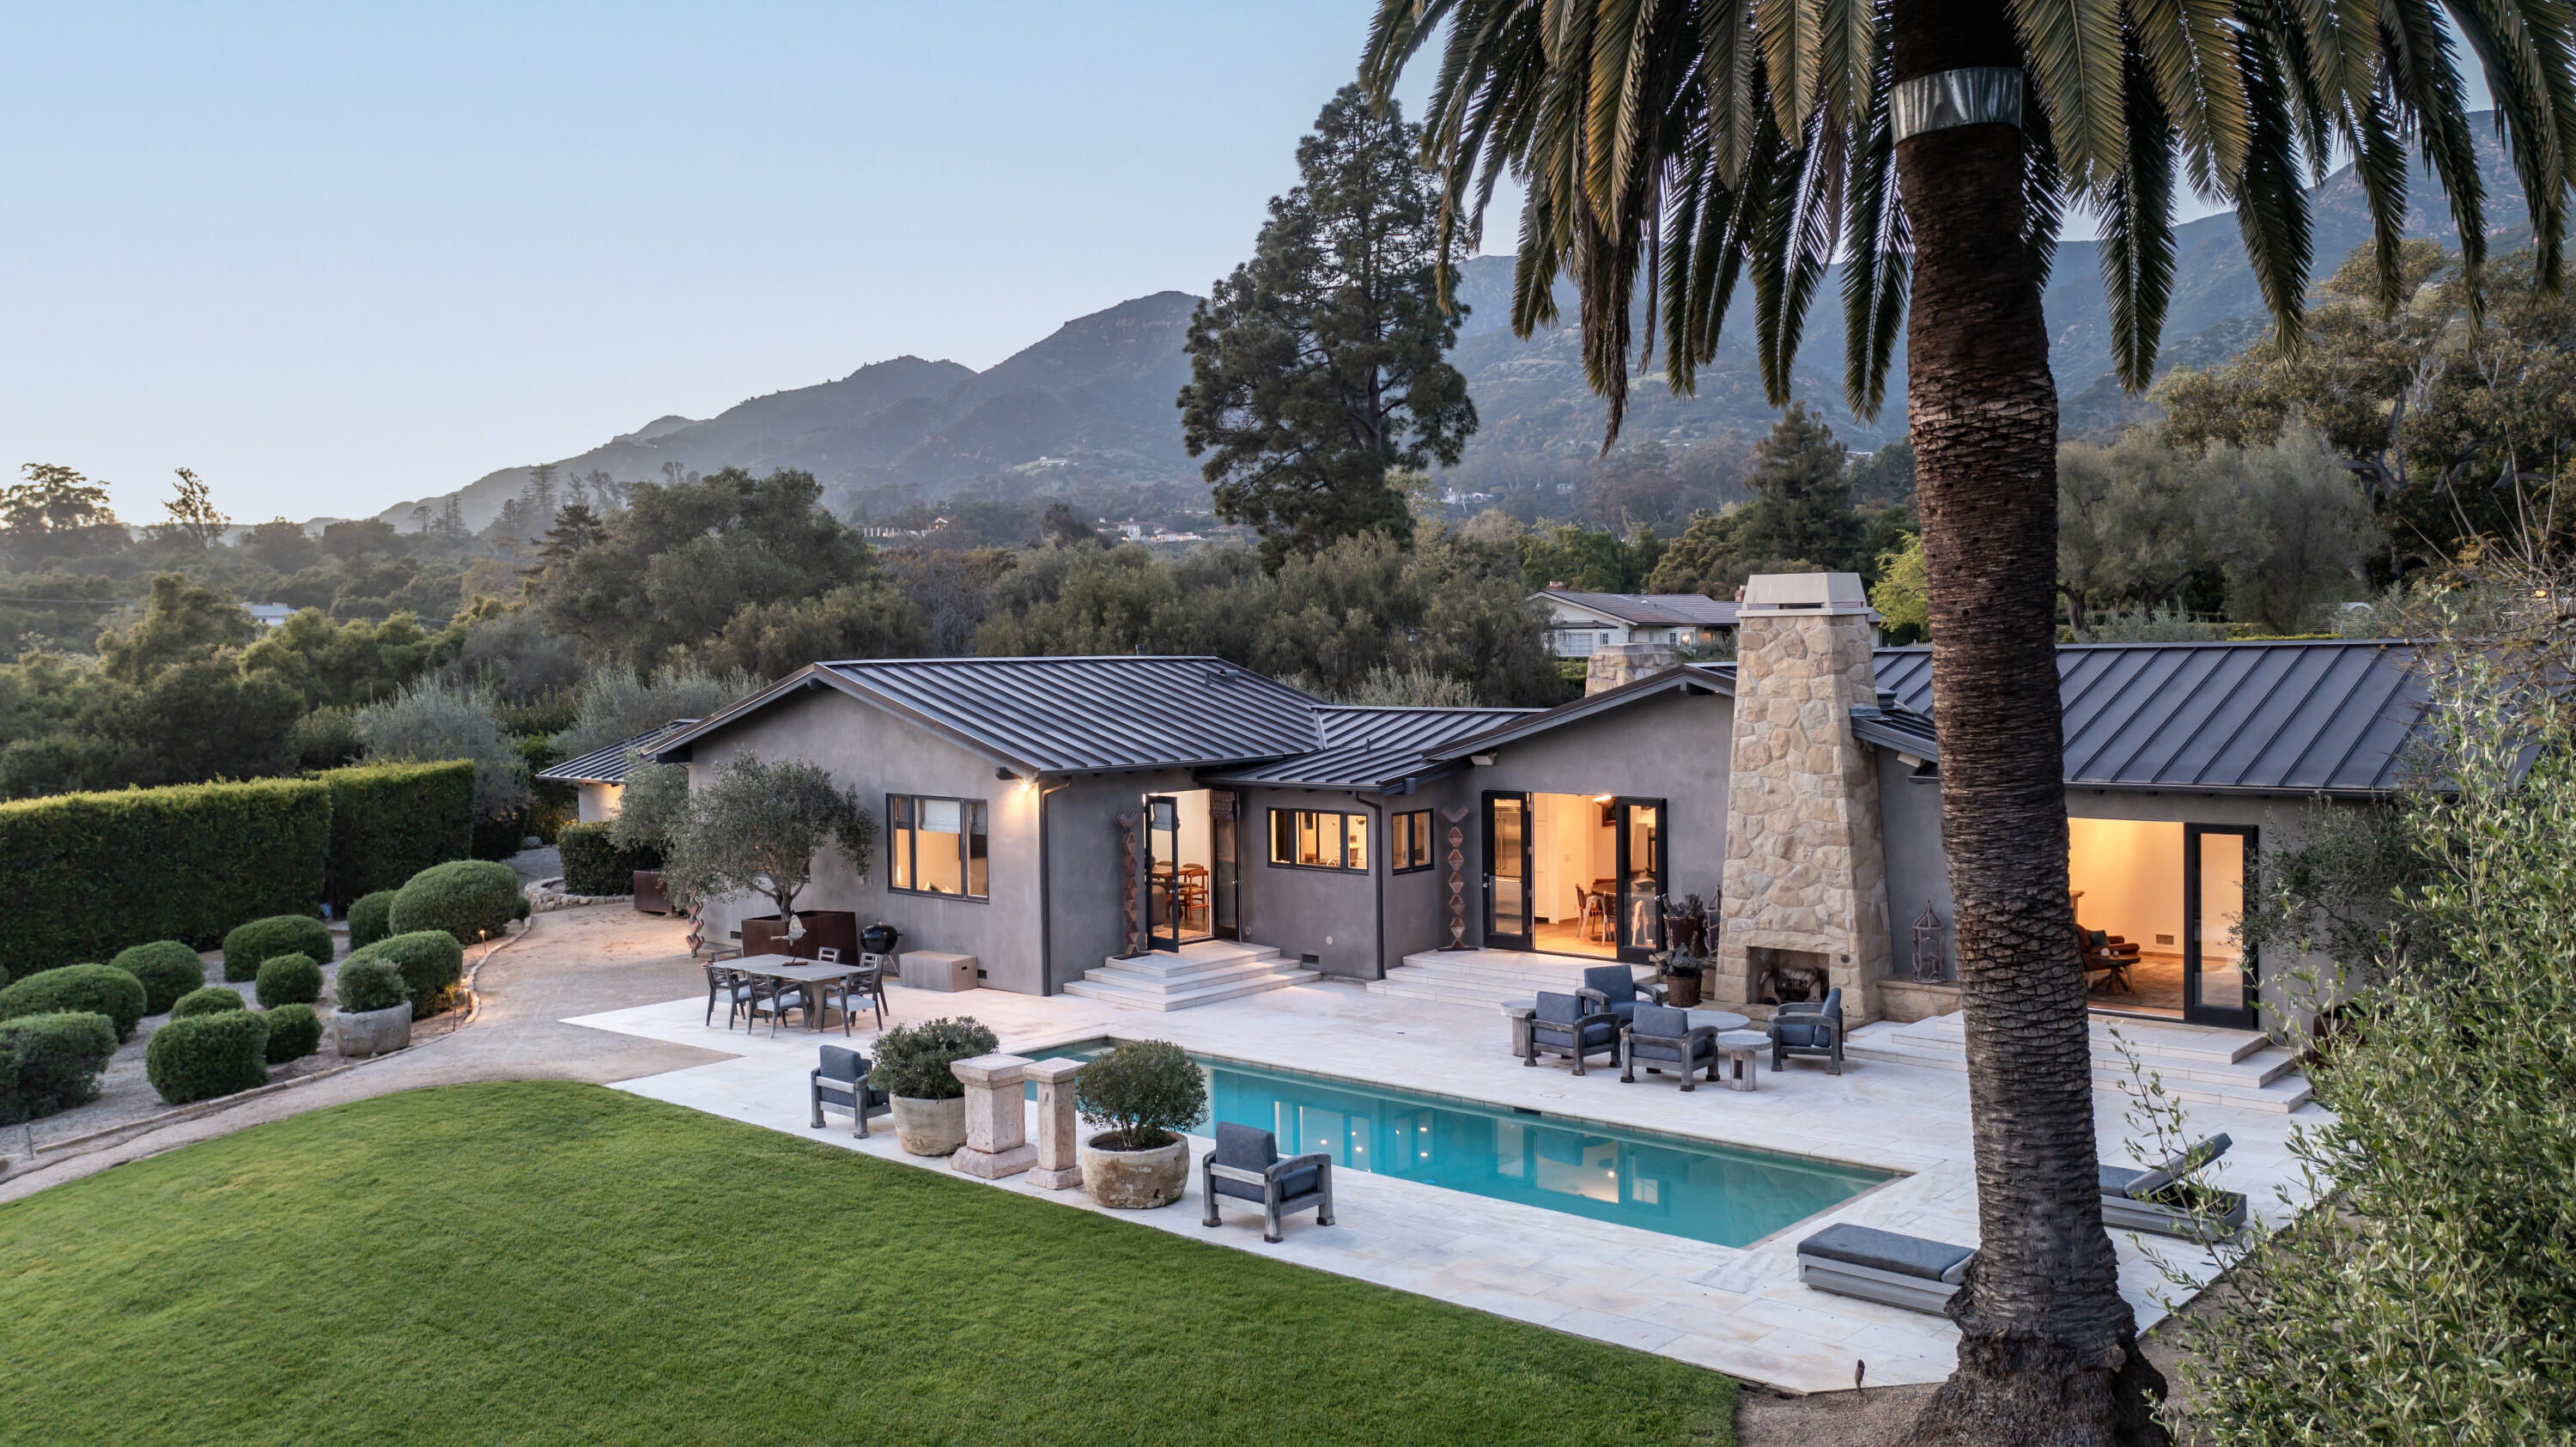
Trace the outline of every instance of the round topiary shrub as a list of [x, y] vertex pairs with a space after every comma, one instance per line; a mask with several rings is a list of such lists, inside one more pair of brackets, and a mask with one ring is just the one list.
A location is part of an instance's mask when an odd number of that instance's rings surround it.
[[146, 1078], [166, 1102], [175, 1105], [241, 1091], [267, 1083], [268, 1020], [265, 1016], [240, 1010], [173, 1019], [153, 1034], [146, 1050]]
[[183, 996], [173, 1004], [169, 1015], [174, 1020], [246, 1010], [247, 1006], [238, 991], [219, 986], [204, 986]]
[[1088, 1061], [1076, 1077], [1076, 1105], [1082, 1116], [1109, 1129], [1096, 1143], [1108, 1150], [1146, 1150], [1170, 1144], [1182, 1132], [1205, 1120], [1208, 1107], [1207, 1077], [1179, 1046], [1165, 1041], [1141, 1040], [1121, 1043]]
[[320, 1017], [310, 1004], [290, 1003], [265, 1011], [264, 1016], [269, 1026], [264, 1054], [269, 1065], [284, 1064], [313, 1054], [319, 1047], [323, 1026]]
[[388, 889], [371, 893], [360, 898], [351, 905], [348, 915], [350, 947], [353, 951], [387, 938], [393, 933], [390, 923], [390, 913], [397, 891]]
[[295, 915], [279, 915], [252, 921], [229, 932], [223, 943], [224, 981], [234, 983], [253, 981], [260, 964], [278, 955], [301, 954], [316, 960], [329, 960], [335, 951], [328, 926], [317, 918]]
[[257, 1001], [264, 1010], [298, 1004], [310, 1005], [320, 997], [324, 982], [321, 966], [309, 957], [299, 954], [278, 955], [262, 963], [258, 970], [255, 987]]
[[882, 1032], [876, 1044], [871, 1080], [890, 1095], [922, 1100], [954, 1099], [964, 1095], [964, 1086], [948, 1068], [953, 1062], [999, 1051], [996, 1033], [970, 1017], [932, 1019], [917, 1026], [896, 1025]]
[[[399, 971], [416, 1020], [433, 1015], [447, 1008], [462, 974], [463, 948], [452, 936], [441, 930], [421, 930], [395, 935], [350, 958], [383, 959]], [[342, 964], [343, 978], [349, 965]]]
[[204, 966], [197, 952], [181, 941], [161, 940], [124, 949], [109, 964], [130, 973], [144, 985], [147, 999], [145, 1015], [166, 1013], [178, 998], [205, 985]]
[[39, 1014], [0, 1022], [0, 1081], [0, 1126], [45, 1117], [98, 1097], [98, 1081], [119, 1044], [110, 1018], [86, 1011]]
[[506, 864], [482, 860], [459, 860], [431, 867], [415, 875], [398, 891], [388, 918], [395, 935], [442, 929], [462, 946], [499, 935], [514, 917], [523, 900], [516, 873]]
[[392, 961], [371, 954], [353, 956], [342, 964], [335, 979], [334, 992], [340, 1011], [356, 1014], [388, 1009], [407, 1003], [408, 991], [401, 969]]
[[0, 1020], [68, 1011], [81, 1011], [107, 1016], [119, 1041], [130, 1038], [138, 1021], [147, 1011], [148, 997], [144, 985], [130, 973], [117, 967], [94, 963], [68, 966], [35, 973], [0, 990]]

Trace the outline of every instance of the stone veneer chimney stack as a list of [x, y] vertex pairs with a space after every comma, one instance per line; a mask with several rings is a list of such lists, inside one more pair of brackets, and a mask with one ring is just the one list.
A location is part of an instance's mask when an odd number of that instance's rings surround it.
[[1721, 924], [1710, 980], [1712, 998], [1727, 1003], [1759, 1003], [1782, 985], [1813, 979], [1841, 987], [1847, 1026], [1878, 1017], [1879, 986], [1891, 959], [1879, 793], [1873, 752], [1851, 730], [1853, 709], [1878, 707], [1874, 662], [1875, 631], [1859, 578], [1851, 573], [1760, 575], [1749, 580], [1740, 607]]
[[1674, 645], [1663, 641], [1602, 646], [1589, 656], [1586, 669], [1585, 693], [1587, 697], [1626, 685], [1677, 666], [1678, 654]]

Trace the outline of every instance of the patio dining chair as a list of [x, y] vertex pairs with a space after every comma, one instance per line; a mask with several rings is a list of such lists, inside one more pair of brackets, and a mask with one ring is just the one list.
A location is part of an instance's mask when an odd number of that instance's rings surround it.
[[1324, 1151], [1280, 1158], [1273, 1132], [1231, 1122], [1218, 1122], [1215, 1147], [1202, 1163], [1203, 1190], [1206, 1206], [1203, 1224], [1211, 1228], [1221, 1224], [1218, 1203], [1220, 1196], [1260, 1203], [1264, 1213], [1264, 1241], [1275, 1244], [1282, 1240], [1282, 1216], [1313, 1208], [1320, 1226], [1333, 1225], [1332, 1156]]
[[810, 1021], [813, 1004], [809, 987], [801, 982], [751, 974], [748, 978], [749, 997], [744, 1005], [747, 1028], [765, 1013], [770, 1020], [773, 1038], [786, 1011], [792, 1009], [805, 1011]]
[[873, 1009], [877, 1026], [881, 1032], [885, 1025], [882, 991], [882, 970], [870, 967], [853, 967], [850, 973], [822, 986], [822, 1007], [827, 1010], [838, 1010], [842, 1014], [845, 1036], [851, 1033], [852, 1019], [856, 1009], [864, 1005]]
[[1541, 1050], [1572, 1059], [1574, 1075], [1584, 1075], [1586, 1058], [1595, 1053], [1608, 1053], [1610, 1065], [1617, 1066], [1621, 1059], [1618, 1017], [1578, 995], [1544, 992], [1537, 994], [1524, 1053], [1524, 1065], [1534, 1067]]
[[737, 973], [710, 961], [705, 967], [708, 984], [708, 1002], [704, 1020], [711, 1028], [713, 1007], [720, 1002], [726, 1005], [728, 1013], [727, 1029], [731, 1028], [737, 1014], [743, 1010], [751, 997], [748, 987]]
[[891, 1114], [891, 1095], [871, 1082], [872, 1064], [868, 1058], [844, 1047], [822, 1046], [819, 1066], [809, 1073], [810, 1128], [822, 1129], [825, 1108], [847, 1111], [853, 1118], [853, 1136], [864, 1138], [868, 1135], [867, 1117]]

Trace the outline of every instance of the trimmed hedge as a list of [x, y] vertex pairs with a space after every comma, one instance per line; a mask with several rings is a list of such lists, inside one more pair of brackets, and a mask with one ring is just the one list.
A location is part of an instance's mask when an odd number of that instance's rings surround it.
[[578, 895], [619, 896], [633, 893], [633, 872], [663, 868], [662, 851], [650, 847], [622, 850], [614, 842], [610, 823], [579, 823], [563, 827], [556, 841], [562, 859], [566, 891]]
[[[342, 966], [341, 979], [346, 984], [348, 964], [363, 959], [382, 960], [399, 971], [416, 1020], [445, 1010], [462, 974], [463, 948], [448, 932], [432, 929], [398, 934], [355, 955]], [[342, 1009], [352, 1008], [344, 999]]]
[[443, 930], [461, 945], [501, 935], [523, 901], [517, 876], [509, 866], [495, 862], [467, 860], [439, 865], [417, 874], [398, 891], [388, 918], [396, 936], [428, 930]]
[[14, 978], [82, 959], [101, 959], [134, 942], [169, 938], [207, 949], [244, 920], [308, 910], [321, 898], [331, 827], [330, 790], [318, 780], [269, 780], [55, 796], [0, 805], [0, 951], [0, 968]]
[[261, 964], [257, 972], [255, 988], [257, 1000], [262, 1009], [272, 1010], [286, 1005], [310, 1005], [320, 997], [324, 981], [321, 966], [308, 956], [299, 953], [272, 957]]
[[348, 909], [349, 943], [353, 951], [385, 939], [393, 933], [390, 923], [390, 910], [397, 891], [389, 888], [370, 893], [356, 900]]
[[267, 1082], [269, 1021], [262, 1014], [240, 1011], [176, 1019], [156, 1030], [146, 1050], [146, 1078], [167, 1103], [177, 1105], [254, 1088]]
[[51, 1115], [98, 1097], [98, 1080], [118, 1046], [113, 1024], [106, 1016], [89, 1012], [60, 1012], [0, 1021], [0, 1124], [14, 1124]]
[[322, 897], [338, 910], [369, 893], [394, 889], [428, 866], [468, 857], [472, 850], [475, 765], [470, 761], [372, 764], [331, 770], [319, 776], [331, 796], [331, 831]]
[[239, 992], [225, 987], [209, 985], [183, 996], [173, 1004], [170, 1014], [172, 1020], [193, 1018], [211, 1014], [246, 1010], [247, 1006]]
[[288, 914], [250, 921], [228, 932], [223, 942], [223, 977], [229, 984], [255, 981], [259, 966], [272, 957], [298, 953], [312, 959], [329, 960], [334, 954], [334, 942], [328, 925], [316, 917]]
[[343, 962], [335, 979], [334, 992], [338, 1010], [348, 1013], [363, 1013], [392, 1008], [408, 1001], [408, 989], [400, 968], [394, 961], [369, 953], [358, 953]]
[[323, 1026], [319, 1015], [310, 1004], [293, 1003], [264, 1011], [268, 1027], [265, 1049], [266, 1062], [271, 1065], [283, 1064], [314, 1054], [319, 1047]]
[[126, 970], [103, 964], [82, 964], [41, 972], [0, 990], [0, 1020], [64, 1012], [89, 1012], [108, 1017], [119, 1042], [130, 1038], [140, 1018], [147, 1013], [148, 995], [143, 983]]
[[197, 951], [180, 941], [162, 940], [130, 947], [120, 952], [108, 963], [135, 976], [143, 985], [147, 994], [146, 1015], [166, 1013], [180, 997], [205, 985], [203, 964]]

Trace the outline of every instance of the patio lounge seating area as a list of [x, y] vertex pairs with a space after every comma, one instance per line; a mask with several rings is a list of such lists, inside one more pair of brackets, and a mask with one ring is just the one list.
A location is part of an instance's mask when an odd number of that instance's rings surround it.
[[1958, 1288], [1975, 1253], [1973, 1248], [1840, 1222], [1799, 1241], [1797, 1251], [1800, 1281], [1813, 1289], [1878, 1302], [1917, 1312], [1941, 1313]]

